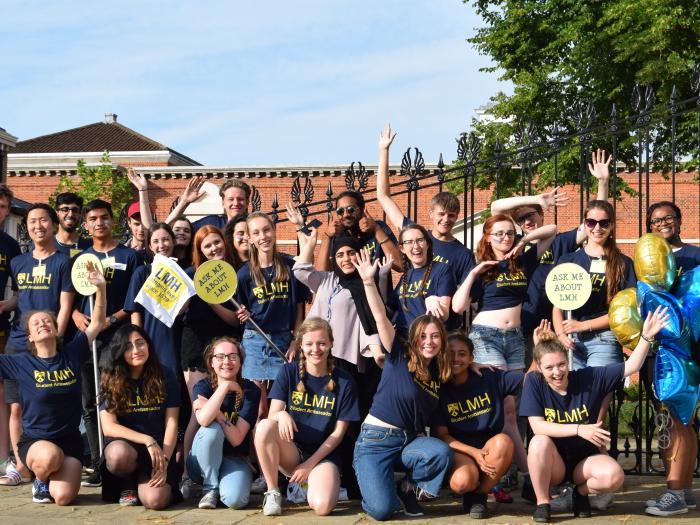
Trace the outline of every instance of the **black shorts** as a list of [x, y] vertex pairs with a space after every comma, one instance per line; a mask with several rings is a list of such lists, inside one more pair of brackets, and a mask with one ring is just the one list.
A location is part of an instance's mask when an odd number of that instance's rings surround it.
[[[21, 403], [21, 400], [16, 380], [5, 379], [3, 382], [4, 388], [4, 395], [5, 403], [9, 404], [16, 403]], [[16, 347], [11, 344], [6, 342], [3, 353], [10, 355], [26, 352], [27, 348], [22, 348]]]
[[75, 433], [55, 438], [30, 438], [23, 434], [18, 443], [18, 450], [20, 458], [23, 464], [29, 468], [27, 464], [27, 454], [31, 446], [38, 441], [47, 441], [59, 447], [63, 452], [66, 457], [74, 457], [82, 463], [83, 461], [84, 449], [82, 437], [80, 433], [76, 431]]
[[[121, 491], [125, 489], [136, 489], [137, 483], [150, 479], [152, 470], [151, 458], [146, 446], [142, 444], [135, 443], [125, 439], [117, 438], [105, 438], [105, 449], [111, 442], [118, 441], [122, 441], [129, 445], [136, 450], [137, 456], [137, 468], [130, 480], [118, 477], [111, 473], [107, 468], [105, 457], [102, 455], [99, 466], [103, 481], [102, 488], [102, 497], [103, 501], [112, 502], [118, 502]], [[171, 504], [177, 503], [183, 499], [179, 490], [179, 479], [180, 477], [177, 464], [175, 460], [175, 451], [168, 464], [166, 479], [166, 483], [170, 486], [173, 496]]]
[[564, 447], [556, 446], [557, 450], [564, 463], [565, 469], [565, 474], [564, 481], [573, 482], [573, 471], [580, 462], [591, 456], [601, 454], [600, 450], [590, 442], [580, 439], [580, 443], [575, 446]]

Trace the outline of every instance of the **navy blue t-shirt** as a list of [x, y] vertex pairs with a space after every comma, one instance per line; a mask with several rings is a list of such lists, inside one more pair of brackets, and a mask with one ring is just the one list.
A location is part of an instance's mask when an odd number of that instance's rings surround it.
[[700, 265], [700, 248], [693, 245], [684, 244], [681, 248], [673, 252], [675, 256], [677, 268], [677, 276], [679, 277], [683, 273], [691, 270]]
[[[98, 256], [103, 266], [103, 272], [106, 282], [106, 291], [107, 303], [106, 316], [108, 317], [123, 309], [130, 282], [135, 270], [141, 265], [134, 250], [119, 243], [115, 248], [106, 253], [97, 251], [91, 246], [82, 253], [88, 253]], [[114, 334], [121, 324], [117, 324], [100, 333], [98, 339], [104, 344], [108, 344]], [[86, 315], [90, 315], [89, 297], [80, 295], [78, 307], [80, 312]], [[105, 260], [110, 264], [105, 266]]]
[[[588, 367], [568, 372], [568, 385], [566, 395], [561, 395], [548, 386], [541, 372], [531, 372], [525, 379], [520, 404], [519, 415], [524, 417], [537, 416], [542, 417], [548, 422], [567, 424], [593, 424], [597, 422], [602, 401], [609, 393], [613, 392], [623, 377], [625, 363], [616, 363], [601, 367]], [[568, 448], [590, 442], [576, 436], [561, 438], [556, 438], [557, 446]]]
[[[243, 379], [240, 385], [243, 392], [243, 397], [240, 408], [236, 411], [236, 394], [232, 392], [226, 394], [222, 403], [220, 409], [230, 423], [234, 425], [237, 423], [239, 417], [246, 421], [250, 426], [249, 430], [244, 439], [238, 446], [234, 447], [228, 440], [224, 440], [224, 444], [223, 451], [225, 456], [236, 456], [247, 457], [250, 453], [250, 439], [253, 428], [257, 421], [259, 404], [261, 393], [260, 389], [253, 382]], [[210, 380], [206, 378], [199, 381], [193, 388], [193, 397], [196, 401], [199, 395], [209, 400], [214, 393]]]
[[405, 354], [407, 350], [397, 336], [393, 343], [391, 352], [387, 353], [378, 388], [374, 396], [369, 413], [373, 416], [384, 422], [413, 433], [420, 433], [424, 432], [431, 416], [438, 408], [440, 391], [440, 383], [437, 359], [433, 359], [429, 367], [430, 380], [422, 381], [415, 377], [408, 369], [408, 358]]
[[478, 303], [478, 311], [488, 311], [499, 310], [516, 306], [524, 303], [527, 297], [527, 290], [528, 282], [538, 265], [537, 250], [527, 250], [518, 257], [517, 266], [520, 270], [512, 273], [502, 260], [499, 266], [499, 270], [494, 279], [485, 282], [480, 277], [475, 280], [470, 293], [472, 301]]
[[[295, 278], [292, 269], [295, 260], [285, 254], [281, 254], [281, 258], [288, 268], [288, 280], [276, 282], [274, 265], [266, 268], [262, 268], [262, 272], [265, 278], [265, 286], [257, 286], [251, 273], [249, 263], [245, 263], [238, 272], [238, 287], [236, 293], [237, 302], [247, 307], [253, 320], [265, 331], [269, 333], [278, 332], [290, 332], [294, 326], [297, 311], [296, 304], [305, 303], [309, 294], [308, 288]], [[246, 322], [246, 329], [253, 329], [250, 324]]]
[[[172, 372], [161, 370], [165, 387], [165, 398], [148, 399], [143, 394], [143, 378], [135, 379], [129, 379], [133, 389], [133, 394], [128, 403], [128, 407], [125, 413], [117, 415], [117, 423], [139, 433], [152, 436], [159, 444], [163, 444], [166, 425], [166, 408], [180, 407], [180, 398], [179, 383]], [[103, 402], [100, 406], [100, 410], [104, 410]]]
[[481, 449], [488, 440], [503, 430], [504, 418], [503, 401], [506, 396], [517, 394], [523, 384], [523, 372], [483, 369], [481, 377], [470, 373], [466, 382], [458, 385], [452, 381], [442, 384], [440, 388], [440, 406], [430, 424], [436, 426], [446, 426], [451, 436], [468, 445]]
[[[527, 291], [527, 299], [522, 308], [521, 315], [521, 323], [525, 332], [532, 332], [540, 323], [543, 318], [551, 321], [552, 311], [552, 305], [544, 292], [546, 279], [549, 273], [563, 255], [573, 252], [578, 248], [577, 242], [578, 228], [569, 231], [558, 233], [555, 237], [550, 248], [543, 253], [539, 260], [539, 265], [531, 276]], [[525, 251], [536, 250], [537, 244], [531, 243], [526, 246]]]
[[76, 243], [64, 244], [59, 241], [55, 236], [54, 238], [54, 244], [57, 250], [61, 253], [67, 256], [71, 259], [82, 252], [84, 250], [92, 246], [92, 239], [87, 238], [79, 237]]
[[[195, 295], [190, 300], [188, 308], [183, 317], [183, 325], [193, 329], [201, 341], [210, 340], [217, 337], [234, 334], [238, 327], [230, 326], [216, 314], [209, 304], [202, 300], [199, 296]], [[229, 300], [220, 305], [229, 310], [233, 311], [236, 309]], [[191, 267], [186, 270], [187, 275], [192, 279], [197, 271]]]
[[[457, 289], [453, 273], [447, 265], [442, 263], [433, 263], [427, 284], [421, 289], [423, 280], [427, 267], [409, 269], [405, 275], [406, 279], [400, 279], [394, 291], [394, 297], [393, 306], [398, 313], [396, 322], [404, 327], [409, 327], [415, 318], [426, 313], [425, 298], [431, 296], [441, 297], [446, 296], [452, 297]], [[459, 325], [459, 317], [451, 315], [446, 324], [447, 329], [456, 329]]]
[[197, 220], [192, 223], [192, 237], [202, 227], [206, 225], [210, 225], [214, 226], [223, 231], [225, 227], [228, 219], [227, 219], [226, 215], [208, 215]]
[[[607, 277], [601, 266], [602, 273], [590, 273], [592, 261], [597, 259], [605, 261], [604, 257], [602, 258], [591, 257], [581, 248], [574, 252], [561, 257], [558, 263], [572, 262], [581, 266], [584, 270], [588, 271], [592, 282], [592, 291], [589, 299], [584, 306], [572, 312], [572, 315], [575, 320], [583, 321], [593, 319], [605, 315], [608, 311], [607, 288]], [[625, 267], [620, 290], [632, 287], [636, 287], [637, 280], [635, 276], [632, 260], [629, 257], [622, 255]]]
[[[334, 430], [337, 421], [360, 421], [360, 416], [356, 384], [350, 374], [339, 368], [333, 368], [332, 376], [336, 388], [332, 391], [325, 390], [330, 376], [316, 377], [306, 372], [304, 379], [305, 392], [297, 390], [299, 379], [299, 372], [297, 363], [286, 363], [280, 370], [268, 395], [268, 399], [276, 399], [286, 403], [286, 409], [296, 424], [298, 431], [294, 438], [295, 443], [306, 453], [313, 454]], [[337, 447], [331, 454], [338, 452]]]
[[52, 358], [40, 358], [28, 352], [11, 355], [0, 355], [0, 378], [16, 380], [21, 401], [23, 432], [25, 436], [31, 439], [50, 439], [70, 435], [78, 432], [81, 416], [81, 367], [91, 354], [86, 336], [81, 334], [65, 346]]
[[67, 256], [59, 252], [55, 252], [50, 256], [40, 261], [34, 258], [31, 251], [14, 258], [10, 263], [12, 279], [12, 289], [18, 291], [18, 302], [12, 326], [9, 342], [15, 349], [27, 349], [27, 343], [26, 336], [22, 320], [22, 315], [33, 310], [47, 310], [57, 314], [60, 308], [60, 298], [61, 292], [73, 292], [71, 277], [71, 261]]
[[[459, 285], [465, 280], [468, 274], [476, 264], [474, 255], [472, 251], [457, 240], [446, 241], [438, 240], [430, 230], [429, 233], [433, 247], [433, 261], [442, 263], [448, 265], [454, 274], [455, 282]], [[416, 223], [405, 216], [401, 227], [403, 228]]]
[[[4, 293], [10, 274], [10, 263], [13, 259], [21, 254], [20, 246], [16, 240], [4, 232], [0, 231], [0, 293]], [[8, 330], [10, 325], [9, 320], [9, 312], [0, 314], [0, 331]]]
[[155, 317], [139, 303], [135, 301], [136, 297], [150, 274], [153, 266], [149, 264], [137, 268], [132, 277], [127, 293], [123, 309], [127, 312], [137, 312], [142, 313], [143, 327], [153, 343], [156, 354], [163, 368], [173, 373], [179, 369], [180, 344], [182, 323], [179, 316], [172, 327], [168, 328], [165, 324]]

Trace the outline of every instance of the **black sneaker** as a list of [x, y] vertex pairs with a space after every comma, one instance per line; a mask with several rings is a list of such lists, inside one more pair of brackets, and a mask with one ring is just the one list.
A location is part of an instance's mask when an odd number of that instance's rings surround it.
[[405, 492], [399, 484], [398, 491], [398, 495], [404, 506], [403, 512], [406, 516], [413, 517], [424, 516], [424, 510], [418, 502], [414, 490], [410, 489]]
[[99, 469], [95, 469], [92, 474], [89, 475], [86, 479], [81, 482], [81, 486], [86, 487], [102, 487], [102, 482], [101, 475]]
[[534, 504], [536, 503], [536, 497], [535, 493], [534, 488], [531, 481], [530, 476], [523, 476], [523, 484], [521, 494], [522, 498], [529, 503]]
[[533, 521], [539, 523], [549, 523], [551, 520], [551, 513], [550, 504], [546, 503], [548, 504], [543, 504], [537, 505], [535, 512], [533, 514]]
[[470, 518], [475, 519], [484, 519], [488, 517], [487, 498], [487, 494], [478, 494], [474, 493], [472, 499], [471, 506], [469, 512]]
[[590, 503], [588, 495], [583, 495], [579, 492], [577, 487], [574, 487], [572, 497], [572, 504], [573, 512], [575, 517], [582, 517], [584, 518], [591, 517], [591, 510]]

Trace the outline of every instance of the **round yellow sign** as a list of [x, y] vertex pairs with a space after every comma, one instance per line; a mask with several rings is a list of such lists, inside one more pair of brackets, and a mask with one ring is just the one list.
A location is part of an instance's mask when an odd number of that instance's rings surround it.
[[104, 273], [100, 260], [95, 254], [86, 253], [77, 257], [73, 264], [71, 272], [71, 277], [72, 283], [76, 291], [80, 294], [86, 296], [94, 294], [98, 288], [88, 282], [87, 262], [92, 262], [99, 271]]
[[220, 304], [225, 302], [232, 298], [235, 293], [237, 286], [237, 275], [235, 269], [228, 263], [222, 260], [212, 260], [206, 262], [199, 266], [193, 279], [196, 291], [198, 296], [207, 303], [212, 304]]
[[574, 263], [563, 263], [553, 268], [549, 273], [546, 280], [545, 287], [546, 294], [551, 303], [558, 308], [565, 311], [569, 311], [577, 309], [583, 306], [588, 300], [591, 294], [592, 288], [592, 283], [589, 273], [582, 267]]

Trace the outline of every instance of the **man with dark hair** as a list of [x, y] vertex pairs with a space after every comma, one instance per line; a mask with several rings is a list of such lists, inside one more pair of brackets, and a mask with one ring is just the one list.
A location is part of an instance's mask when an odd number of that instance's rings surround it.
[[70, 192], [65, 192], [57, 195], [55, 208], [58, 219], [58, 230], [54, 239], [57, 250], [71, 258], [90, 246], [90, 240], [80, 237], [79, 231], [82, 221], [82, 216], [83, 198], [74, 193]]
[[[136, 268], [140, 266], [139, 258], [134, 250], [116, 242], [112, 236], [113, 214], [111, 205], [103, 200], [97, 199], [88, 203], [85, 208], [85, 226], [93, 240], [92, 246], [83, 252], [95, 255], [101, 262], [106, 283], [106, 307], [107, 325], [98, 336], [96, 342], [99, 351], [108, 346], [116, 330], [129, 319], [129, 315], [123, 309], [131, 277]], [[91, 357], [82, 367], [82, 391], [83, 413], [88, 441], [90, 447], [93, 472], [81, 485], [95, 487], [102, 485], [98, 466], [100, 458], [93, 366], [93, 361]], [[90, 309], [88, 297], [81, 297], [73, 311], [72, 318], [78, 330], [85, 331], [90, 324]]]
[[[224, 214], [206, 216], [193, 223], [192, 236], [200, 228], [205, 225], [213, 225], [223, 231], [227, 222], [236, 215], [247, 212], [251, 194], [251, 187], [241, 179], [231, 178], [222, 185], [219, 192], [222, 202]], [[168, 216], [165, 222], [169, 224], [175, 218], [183, 214], [186, 207], [203, 196], [201, 189], [204, 179], [201, 175], [191, 179], [180, 198], [177, 205]]]
[[[10, 262], [22, 252], [16, 240], [2, 230], [5, 220], [10, 212], [12, 201], [14, 197], [12, 192], [8, 186], [0, 183], [0, 295], [0, 330], [0, 354], [4, 352], [10, 325], [7, 310], [13, 299], [4, 299], [4, 293], [10, 273]], [[9, 406], [5, 403], [3, 383], [0, 379], [0, 475], [5, 475], [9, 456]]]
[[[71, 278], [71, 266], [69, 257], [58, 251], [53, 235], [54, 229], [59, 221], [57, 214], [47, 203], [35, 203], [28, 209], [26, 219], [28, 233], [34, 247], [27, 253], [15, 257], [10, 263], [13, 290], [17, 291], [17, 295], [7, 301], [5, 311], [15, 310], [10, 336], [5, 350], [7, 354], [26, 352], [28, 348], [27, 337], [23, 323], [23, 314], [36, 310], [46, 310], [57, 313], [58, 336], [62, 338], [69, 323], [74, 294]], [[22, 478], [29, 478], [29, 472], [19, 461], [17, 445], [22, 433], [22, 415], [16, 383], [12, 381], [5, 381], [5, 390], [6, 402], [10, 404], [10, 436], [18, 463], [17, 468]], [[17, 477], [6, 476], [0, 480], [0, 484], [18, 484]]]

